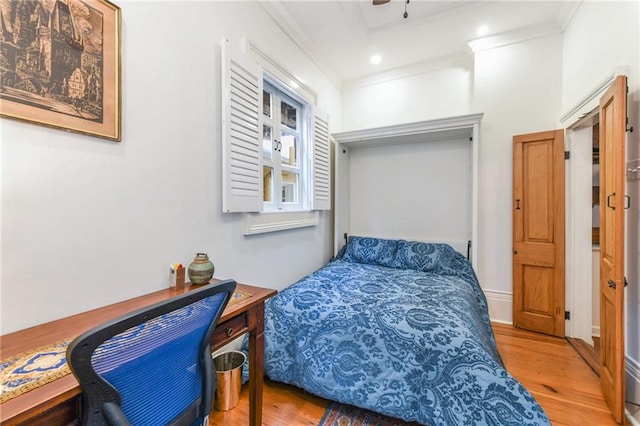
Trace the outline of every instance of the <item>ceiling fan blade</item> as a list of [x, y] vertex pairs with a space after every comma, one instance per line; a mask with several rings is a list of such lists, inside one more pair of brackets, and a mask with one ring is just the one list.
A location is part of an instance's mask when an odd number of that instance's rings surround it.
[[374, 6], [378, 5], [382, 5], [387, 3], [391, 0], [372, 0], [372, 2]]

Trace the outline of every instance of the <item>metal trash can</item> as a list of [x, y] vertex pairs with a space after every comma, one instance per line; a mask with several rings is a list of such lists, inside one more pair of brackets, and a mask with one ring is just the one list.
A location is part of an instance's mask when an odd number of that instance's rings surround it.
[[242, 382], [242, 367], [246, 360], [245, 354], [239, 351], [231, 351], [216, 355], [213, 359], [217, 377], [217, 385], [215, 394], [215, 408], [220, 411], [227, 411], [232, 409], [238, 404], [240, 391]]

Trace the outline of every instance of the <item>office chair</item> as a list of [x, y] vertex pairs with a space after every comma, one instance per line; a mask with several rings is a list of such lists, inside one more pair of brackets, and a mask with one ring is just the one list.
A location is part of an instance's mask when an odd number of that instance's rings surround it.
[[79, 382], [82, 390], [82, 424], [86, 426], [101, 425], [194, 425], [207, 423], [216, 386], [216, 376], [211, 355], [211, 335], [236, 286], [235, 280], [227, 280], [200, 288], [127, 314], [96, 327], [75, 338], [67, 349], [66, 358], [71, 370]]

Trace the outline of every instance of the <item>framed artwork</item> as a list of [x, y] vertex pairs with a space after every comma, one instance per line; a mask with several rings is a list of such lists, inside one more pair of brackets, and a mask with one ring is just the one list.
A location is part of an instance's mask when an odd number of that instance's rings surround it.
[[0, 116], [117, 141], [121, 141], [121, 84], [120, 47], [121, 9], [107, 0], [0, 0]]

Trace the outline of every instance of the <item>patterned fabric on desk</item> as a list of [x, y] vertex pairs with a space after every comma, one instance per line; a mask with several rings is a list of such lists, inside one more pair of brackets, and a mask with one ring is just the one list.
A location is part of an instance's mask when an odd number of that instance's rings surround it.
[[[0, 404], [4, 402], [65, 376], [71, 372], [66, 362], [66, 349], [74, 337], [71, 337], [52, 344], [33, 349], [22, 353], [0, 362]], [[227, 306], [238, 303], [250, 297], [251, 293], [239, 292], [234, 292]], [[127, 339], [131, 338], [132, 334], [127, 333]], [[141, 330], [136, 330], [133, 334], [141, 332]], [[166, 318], [171, 318], [169, 313]]]
[[73, 339], [69, 338], [56, 343], [31, 350], [18, 355], [0, 363], [0, 383], [1, 388], [0, 404], [4, 402], [31, 390], [58, 379], [70, 373], [66, 360], [66, 348]]

